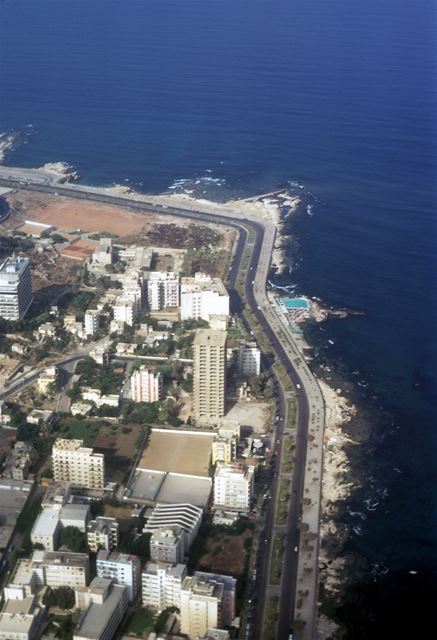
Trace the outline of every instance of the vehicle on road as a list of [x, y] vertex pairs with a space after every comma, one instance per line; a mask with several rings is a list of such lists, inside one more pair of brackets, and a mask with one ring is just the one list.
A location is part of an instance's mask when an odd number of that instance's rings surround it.
[[297, 553], [298, 552], [298, 548], [296, 545], [294, 548], [294, 552]]
[[297, 389], [301, 389], [301, 385], [298, 383], [297, 382], [296, 387]]

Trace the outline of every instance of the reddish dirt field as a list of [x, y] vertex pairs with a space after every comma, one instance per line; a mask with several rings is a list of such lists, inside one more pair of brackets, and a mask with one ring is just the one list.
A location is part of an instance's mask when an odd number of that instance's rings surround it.
[[31, 215], [32, 220], [52, 225], [64, 231], [80, 230], [90, 232], [108, 232], [122, 237], [139, 233], [148, 223], [148, 216], [141, 216], [126, 209], [100, 203], [86, 202], [68, 198], [60, 198], [55, 202], [50, 202], [44, 207], [38, 207], [32, 210]]
[[77, 240], [72, 242], [70, 246], [63, 249], [59, 250], [60, 255], [64, 257], [80, 260], [84, 260], [93, 253], [96, 248], [97, 244], [83, 240]]

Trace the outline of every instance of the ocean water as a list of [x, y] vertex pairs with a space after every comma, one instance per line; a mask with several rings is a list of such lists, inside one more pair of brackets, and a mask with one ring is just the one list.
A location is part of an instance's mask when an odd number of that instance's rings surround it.
[[347, 626], [349, 638], [413, 637], [419, 619], [435, 626], [430, 605], [436, 594], [437, 565], [436, 474], [437, 449], [436, 224], [435, 74], [436, 62], [433, 38], [436, 20], [434, 0], [76, 0], [5, 0], [0, 3], [0, 129], [26, 132], [7, 159], [12, 165], [33, 166], [60, 160], [74, 164], [86, 183], [128, 182], [149, 193], [166, 191], [179, 180], [197, 181], [196, 191], [219, 199], [261, 192], [291, 181], [299, 181], [313, 202], [313, 216], [302, 215], [294, 227], [299, 246], [297, 262], [286, 283], [295, 283], [299, 292], [318, 297], [328, 304], [362, 310], [366, 315], [328, 322], [314, 338], [325, 356], [364, 385], [370, 402], [385, 412], [373, 425], [371, 449], [362, 449], [369, 482], [351, 502], [350, 511], [364, 513], [346, 547], [366, 559], [368, 569], [341, 602], [331, 603], [332, 612]]

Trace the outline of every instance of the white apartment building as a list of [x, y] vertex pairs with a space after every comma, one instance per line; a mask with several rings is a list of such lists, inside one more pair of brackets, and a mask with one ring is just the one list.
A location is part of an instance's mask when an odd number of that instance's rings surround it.
[[96, 309], [90, 309], [85, 312], [84, 317], [84, 332], [86, 336], [92, 336], [98, 331], [100, 318], [100, 312]]
[[131, 398], [134, 402], [144, 402], [149, 403], [161, 400], [163, 395], [163, 381], [161, 373], [155, 373], [154, 370], [142, 364], [140, 368], [133, 373], [130, 380]]
[[93, 452], [92, 448], [83, 447], [83, 440], [75, 439], [70, 440], [66, 439], [57, 439], [54, 444], [52, 450], [52, 462], [54, 477], [54, 481], [67, 481], [75, 485], [81, 486], [92, 489], [103, 489], [105, 485], [105, 480], [104, 455]]
[[67, 552], [47, 552], [36, 549], [30, 559], [19, 559], [10, 578], [8, 587], [10, 591], [16, 588], [23, 588], [27, 594], [34, 593], [36, 587], [47, 585], [53, 588], [64, 586], [74, 588], [88, 584], [90, 571], [88, 554]]
[[37, 574], [43, 574], [43, 584], [56, 588], [63, 586], [69, 586], [73, 589], [88, 584], [90, 574], [89, 559], [87, 555], [83, 553], [63, 552], [47, 552], [44, 553], [39, 565], [36, 569]]
[[194, 572], [194, 576], [202, 580], [219, 583], [223, 585], [223, 592], [221, 604], [221, 626], [231, 626], [236, 614], [236, 602], [237, 580], [231, 576], [219, 574], [215, 574], [199, 571]]
[[246, 343], [245, 341], [241, 341], [239, 346], [238, 359], [238, 369], [241, 376], [248, 378], [259, 375], [261, 370], [261, 353], [255, 342]]
[[229, 316], [229, 295], [223, 283], [219, 278], [215, 278], [203, 273], [196, 273], [194, 277], [186, 277], [181, 279], [181, 298], [180, 302], [181, 310], [181, 320], [196, 319], [202, 319], [209, 322], [211, 315]]
[[196, 330], [193, 346], [194, 363], [193, 370], [193, 416], [197, 423], [206, 423], [217, 422], [225, 413], [226, 353], [226, 347], [227, 331], [215, 331], [204, 329]]
[[76, 590], [76, 606], [84, 611], [77, 625], [72, 640], [112, 640], [128, 608], [127, 587], [113, 583], [111, 579], [95, 577], [89, 587], [80, 588]]
[[114, 303], [113, 309], [114, 317], [114, 321], [127, 324], [129, 326], [133, 326], [138, 318], [139, 310], [139, 305], [137, 300], [128, 297], [124, 295], [117, 297]]
[[115, 518], [99, 516], [94, 520], [90, 521], [87, 526], [87, 543], [91, 551], [96, 552], [100, 549], [107, 550], [112, 550], [117, 548], [119, 540], [119, 524]]
[[154, 533], [159, 530], [169, 528], [179, 527], [184, 533], [185, 538], [184, 545], [185, 552], [188, 552], [197, 534], [201, 524], [203, 514], [202, 509], [193, 505], [186, 503], [178, 504], [157, 504], [152, 511], [146, 513], [146, 521], [143, 530], [144, 533]]
[[169, 527], [157, 529], [150, 538], [150, 556], [152, 560], [170, 563], [179, 563], [183, 562], [185, 554], [185, 538], [184, 531], [179, 527]]
[[27, 312], [33, 301], [30, 261], [26, 258], [22, 257], [14, 257], [5, 259], [0, 265], [0, 317], [13, 321], [21, 320]]
[[140, 585], [141, 575], [141, 562], [138, 556], [106, 550], [100, 550], [97, 555], [96, 566], [97, 576], [103, 578], [110, 578], [117, 584], [126, 586], [129, 600], [132, 601], [136, 598]]
[[254, 467], [250, 466], [231, 464], [218, 464], [214, 478], [214, 507], [227, 509], [244, 512], [249, 510], [253, 495], [254, 475]]
[[180, 620], [180, 630], [182, 634], [186, 634], [191, 640], [197, 640], [197, 638], [206, 634], [208, 627], [221, 627], [221, 609], [224, 587], [222, 583], [194, 576], [185, 578], [181, 591]]
[[180, 296], [179, 293], [179, 276], [174, 272], [155, 272], [149, 272], [149, 278], [147, 282], [147, 297], [148, 309], [151, 311], [159, 311], [168, 308], [175, 308], [179, 307]]
[[180, 608], [181, 602], [181, 594], [182, 584], [187, 574], [187, 567], [183, 564], [169, 564], [149, 561], [142, 573], [142, 601], [144, 605], [151, 607], [160, 611], [173, 606]]

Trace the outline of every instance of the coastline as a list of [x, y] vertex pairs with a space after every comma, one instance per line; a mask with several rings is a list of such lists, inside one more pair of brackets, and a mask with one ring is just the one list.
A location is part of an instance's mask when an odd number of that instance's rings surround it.
[[[323, 469], [321, 535], [319, 560], [320, 574], [320, 586], [328, 599], [338, 597], [348, 581], [346, 575], [347, 558], [340, 554], [343, 545], [349, 534], [347, 527], [339, 524], [336, 520], [344, 503], [359, 485], [350, 479], [351, 465], [346, 448], [360, 444], [347, 431], [348, 426], [358, 413], [357, 407], [344, 397], [340, 389], [329, 386], [327, 382], [317, 375], [326, 406], [326, 424]], [[271, 267], [275, 270], [275, 275], [280, 276], [290, 267], [285, 245], [293, 236], [284, 236], [284, 227], [291, 217], [297, 214], [303, 200], [297, 195], [289, 195], [284, 191], [273, 194], [260, 195], [254, 198], [229, 200], [223, 203], [219, 203], [203, 198], [195, 198], [187, 194], [168, 194], [152, 195], [135, 192], [130, 188], [123, 185], [115, 185], [111, 187], [86, 187], [98, 193], [113, 195], [125, 194], [136, 200], [156, 203], [163, 207], [180, 205], [185, 208], [198, 210], [199, 206], [207, 213], [239, 213], [249, 218], [267, 220], [273, 223], [277, 230], [276, 240], [272, 255]], [[337, 624], [322, 614], [319, 619], [319, 640], [327, 640], [332, 637], [333, 629], [341, 629]], [[59, 168], [63, 163], [47, 166], [37, 171], [52, 172], [52, 177], [60, 182], [70, 178], [59, 178], [59, 171], [54, 172], [52, 167]], [[302, 335], [298, 340], [302, 353], [311, 348], [311, 344]]]

